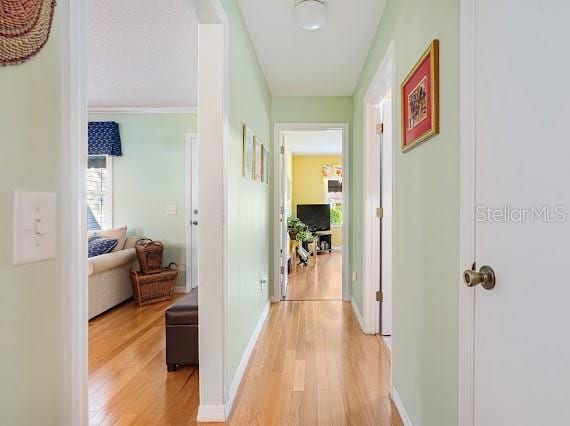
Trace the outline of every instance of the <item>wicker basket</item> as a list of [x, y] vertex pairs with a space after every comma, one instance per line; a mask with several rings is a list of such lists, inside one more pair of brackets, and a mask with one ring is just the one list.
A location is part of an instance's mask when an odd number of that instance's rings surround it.
[[143, 272], [131, 271], [131, 278], [135, 302], [140, 306], [161, 301], [169, 300], [172, 298], [177, 279], [178, 273], [176, 264], [171, 263], [168, 268], [163, 268], [161, 272], [149, 274]]
[[158, 273], [163, 271], [163, 254], [164, 248], [162, 243], [148, 239], [141, 239], [136, 242], [135, 247], [136, 252], [141, 271], [146, 274]]

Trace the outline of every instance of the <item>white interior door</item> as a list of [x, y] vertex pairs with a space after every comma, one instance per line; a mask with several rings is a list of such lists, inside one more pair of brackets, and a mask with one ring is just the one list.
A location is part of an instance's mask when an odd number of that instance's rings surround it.
[[477, 270], [483, 265], [492, 266], [496, 276], [496, 288], [487, 291], [479, 285], [469, 291], [474, 291], [474, 424], [483, 426], [570, 425], [570, 285], [567, 280], [570, 261], [570, 226], [566, 218], [570, 204], [570, 144], [568, 138], [568, 123], [570, 115], [570, 87], [567, 82], [570, 71], [570, 24], [570, 0], [471, 0], [465, 1], [472, 10], [474, 60], [475, 198], [474, 252]]
[[187, 202], [187, 237], [186, 260], [186, 287], [187, 291], [198, 286], [199, 242], [198, 236], [199, 224], [198, 185], [198, 171], [199, 157], [198, 152], [199, 146], [197, 137], [189, 136], [187, 139]]
[[381, 308], [381, 334], [387, 336], [392, 335], [392, 221], [392, 201], [393, 193], [392, 188], [393, 182], [392, 177], [393, 173], [391, 160], [393, 155], [392, 136], [392, 100], [385, 99], [381, 103], [381, 123], [383, 123], [383, 128], [381, 148], [381, 204], [383, 211], [383, 215], [381, 223], [381, 277], [383, 297]]
[[288, 192], [287, 167], [285, 151], [285, 138], [282, 131], [281, 133], [279, 146], [280, 152], [279, 158], [280, 158], [279, 170], [280, 176], [280, 210], [279, 215], [281, 223], [281, 272], [281, 297], [285, 298], [287, 294], [288, 278], [289, 241], [288, 235], [287, 222], [286, 193]]

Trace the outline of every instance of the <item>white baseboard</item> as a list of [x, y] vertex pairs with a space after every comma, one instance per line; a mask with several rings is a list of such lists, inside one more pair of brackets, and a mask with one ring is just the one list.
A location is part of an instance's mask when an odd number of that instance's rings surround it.
[[399, 413], [404, 426], [413, 426], [411, 419], [407, 412], [403, 403], [395, 387], [393, 387], [390, 394], [391, 398], [395, 405]]
[[361, 330], [365, 333], [364, 323], [362, 315], [359, 310], [353, 297], [352, 296], [351, 301], [352, 306], [356, 317], [359, 323]]
[[228, 400], [225, 406], [225, 414], [226, 418], [229, 418], [236, 396], [252, 354], [262, 329], [267, 319], [270, 309], [270, 303], [268, 302], [265, 307], [261, 316], [244, 352], [240, 363], [229, 390]]
[[280, 297], [272, 296], [271, 297], [271, 302], [273, 303], [277, 303], [281, 301], [279, 298]]
[[225, 405], [200, 405], [198, 410], [197, 421], [200, 422], [225, 422], [226, 420], [225, 409]]
[[189, 293], [186, 289], [186, 287], [175, 287], [174, 292], [174, 293], [181, 294], [185, 294]]

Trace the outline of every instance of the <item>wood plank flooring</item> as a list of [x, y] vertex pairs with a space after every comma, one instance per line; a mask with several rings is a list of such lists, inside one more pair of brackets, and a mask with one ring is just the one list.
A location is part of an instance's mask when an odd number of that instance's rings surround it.
[[[364, 335], [360, 330], [350, 304], [339, 301], [290, 301], [272, 305], [269, 318], [263, 329], [243, 379], [229, 424], [240, 425], [402, 425], [401, 421], [389, 398], [390, 382], [390, 364], [376, 337]], [[187, 367], [168, 374], [164, 362], [164, 311], [171, 302], [139, 308], [129, 302], [90, 322], [89, 397], [90, 425], [195, 425], [199, 399], [199, 375], [197, 369]]]
[[296, 264], [293, 267], [293, 272], [289, 274], [287, 300], [340, 300], [342, 297], [342, 253], [334, 250], [332, 254], [325, 253], [318, 255], [318, 259], [316, 263], [311, 259], [307, 268]]

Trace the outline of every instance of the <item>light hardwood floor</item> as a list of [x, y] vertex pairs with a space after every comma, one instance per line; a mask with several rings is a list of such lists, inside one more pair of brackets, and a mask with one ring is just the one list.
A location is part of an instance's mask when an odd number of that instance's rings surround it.
[[[339, 301], [291, 301], [272, 305], [269, 318], [262, 331], [243, 379], [229, 423], [235, 425], [400, 425], [401, 421], [389, 398], [390, 382], [390, 364], [376, 336], [365, 336], [360, 330], [350, 304]], [[167, 374], [164, 362], [164, 310], [170, 303], [165, 303], [138, 308], [128, 303], [90, 322], [89, 407], [91, 424], [114, 425], [144, 424], [149, 425], [195, 425], [198, 405], [198, 369], [182, 368]]]
[[326, 253], [318, 255], [317, 262], [311, 259], [307, 267], [294, 264], [293, 268], [293, 272], [289, 274], [288, 283], [287, 300], [340, 300], [342, 297], [342, 252], [334, 251], [330, 254]]

